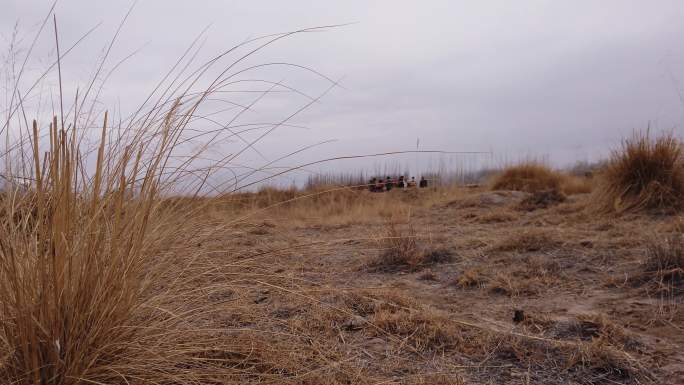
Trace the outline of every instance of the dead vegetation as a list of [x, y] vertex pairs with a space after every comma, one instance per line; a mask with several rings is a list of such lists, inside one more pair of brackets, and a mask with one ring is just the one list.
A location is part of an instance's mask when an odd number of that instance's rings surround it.
[[558, 247], [562, 244], [556, 232], [551, 230], [533, 228], [528, 230], [518, 231], [502, 239], [498, 240], [491, 248], [492, 251], [534, 252], [551, 250]]
[[505, 169], [492, 180], [491, 188], [494, 190], [513, 190], [533, 193], [538, 191], [545, 190], [560, 189], [562, 178], [560, 175], [541, 163], [533, 162], [525, 162]]
[[432, 244], [422, 242], [410, 222], [403, 231], [395, 221], [389, 221], [386, 225], [386, 231], [380, 239], [378, 244], [379, 252], [377, 256], [368, 262], [368, 267], [375, 271], [390, 271], [404, 269], [415, 270], [423, 268], [434, 264], [448, 262], [452, 259], [452, 252], [448, 248], [442, 247], [430, 247]]
[[566, 195], [585, 194], [591, 193], [593, 191], [595, 183], [595, 179], [592, 172], [587, 174], [583, 176], [579, 176], [570, 174], [563, 174], [560, 187], [560, 191]]
[[560, 264], [556, 261], [537, 256], [526, 256], [510, 267], [498, 265], [486, 270], [482, 267], [467, 268], [451, 282], [456, 286], [463, 289], [474, 288], [487, 288], [491, 293], [515, 297], [536, 295], [542, 293], [557, 284], [562, 278], [563, 273]]
[[[613, 321], [592, 315], [561, 318], [535, 319], [534, 312], [526, 312], [525, 320], [514, 327], [509, 314], [495, 324], [465, 317], [473, 306], [476, 315], [484, 310], [463, 299], [481, 296], [491, 309], [502, 306], [496, 301], [524, 301], [527, 296], [542, 301], [547, 292], [563, 286], [572, 275], [565, 276], [564, 265], [548, 252], [563, 247], [558, 231], [534, 227], [522, 222], [520, 230], [480, 236], [492, 244], [480, 246], [484, 253], [481, 260], [468, 259], [462, 274], [456, 275], [452, 283], [467, 290], [450, 290], [464, 293], [453, 308], [445, 308], [441, 296], [430, 304], [412, 289], [399, 284], [409, 278], [431, 287], [429, 296], [439, 296], [444, 287], [432, 279], [448, 272], [451, 264], [439, 264], [449, 258], [437, 251], [449, 241], [446, 237], [419, 235], [420, 218], [412, 218], [411, 223], [387, 222], [376, 246], [381, 250], [369, 252], [375, 262], [384, 251], [393, 250], [378, 271], [395, 271], [401, 274], [368, 274], [357, 269], [337, 282], [331, 272], [339, 274], [344, 262], [327, 262], [324, 250], [314, 249], [314, 259], [301, 261], [302, 256], [278, 255], [258, 263], [229, 259], [230, 263], [217, 274], [207, 274], [212, 289], [202, 290], [209, 300], [199, 300], [230, 315], [214, 314], [200, 326], [217, 330], [218, 345], [192, 354], [195, 359], [221, 363], [222, 376], [214, 369], [201, 381], [212, 383], [243, 383], [342, 384], [349, 383], [370, 384], [391, 379], [399, 373], [406, 384], [430, 381], [452, 381], [444, 383], [485, 383], [493, 378], [495, 383], [554, 383], [611, 381], [630, 384], [652, 383], [651, 363], [641, 364], [640, 342]], [[274, 242], [285, 228], [275, 220], [254, 220], [240, 230], [247, 239]], [[507, 226], [506, 222], [483, 223], [475, 221], [468, 226], [487, 229]], [[515, 252], [496, 261], [488, 260], [490, 252], [501, 250]], [[308, 234], [330, 234], [328, 229], [305, 228], [298, 231]], [[231, 287], [221, 284], [225, 274], [238, 276]], [[269, 285], [247, 293], [241, 291], [255, 285], [254, 280]], [[362, 244], [348, 243], [348, 249], [363, 250]], [[226, 248], [226, 240], [216, 240], [218, 249]], [[186, 244], [187, 238], [176, 239], [175, 244]], [[552, 210], [535, 214], [553, 216]], [[365, 229], [375, 229], [376, 223], [370, 223]], [[231, 307], [216, 305], [228, 301]], [[430, 270], [413, 273], [427, 266]], [[323, 275], [312, 274], [322, 268]], [[375, 276], [382, 284], [371, 282]], [[196, 285], [207, 286], [202, 279]], [[245, 247], [235, 244], [236, 251]], [[476, 365], [485, 361], [485, 368]], [[443, 210], [441, 205], [431, 210]], [[203, 239], [202, 249], [208, 247]], [[379, 289], [364, 287], [385, 286]]]
[[375, 328], [371, 329], [371, 334], [375, 336], [384, 336], [388, 334], [401, 339], [406, 348], [420, 352], [442, 352], [456, 348], [462, 341], [459, 329], [445, 317], [427, 309], [408, 309], [386, 308], [373, 314], [370, 321]]
[[652, 237], [646, 246], [646, 257], [642, 265], [643, 273], [635, 275], [637, 279], [654, 285], [657, 292], [663, 292], [674, 291], [676, 294], [683, 291], [682, 285], [684, 282], [684, 240], [681, 233], [677, 233], [669, 236], [659, 237]]
[[538, 209], [544, 209], [566, 201], [566, 196], [562, 193], [555, 189], [550, 190], [545, 190], [537, 191], [528, 197], [522, 200], [518, 205], [518, 209], [525, 211], [532, 211]]
[[453, 282], [453, 284], [461, 288], [472, 288], [479, 287], [483, 286], [486, 282], [486, 278], [480, 268], [470, 268], [465, 270], [460, 274], [459, 274]]
[[[162, 160], [173, 150], [160, 148], [146, 156], [143, 149], [169, 140], [174, 131], [182, 128], [170, 125], [151, 129], [160, 142], [139, 139], [128, 143], [126, 151], [107, 153], [107, 116], [105, 112], [94, 171], [84, 182], [79, 179], [88, 174], [78, 142], [80, 137], [75, 128], [68, 133], [60, 127], [56, 116], [46, 130], [51, 140], [47, 149], [41, 146], [39, 123], [34, 121], [31, 140], [17, 147], [30, 155], [33, 162], [30, 176], [36, 183], [25, 189], [9, 188], [2, 202], [4, 214], [0, 222], [0, 377], [14, 383], [51, 384], [70, 384], [79, 379], [95, 383], [110, 383], [122, 381], [164, 381], [173, 378], [182, 383], [197, 376], [182, 369], [187, 364], [211, 372], [222, 371], [213, 360], [200, 357], [214, 348], [207, 344], [209, 336], [194, 331], [188, 324], [196, 310], [190, 305], [183, 305], [185, 317], [171, 316], [181, 309], [170, 300], [177, 297], [192, 302], [196, 294], [184, 291], [183, 279], [177, 276], [169, 281], [177, 283], [161, 288], [157, 286], [176, 265], [166, 250], [178, 239], [186, 239], [195, 233], [193, 212], [186, 212], [183, 222], [173, 215], [176, 202], [159, 199], [166, 178], [160, 177]], [[187, 273], [201, 266], [184, 261]], [[173, 120], [184, 111], [172, 110], [168, 118]]]
[[[605, 232], [597, 242], [570, 257], [556, 253], [568, 245], [551, 225], [562, 221], [562, 210], [531, 210], [556, 205], [566, 195], [590, 192], [591, 179], [570, 179], [535, 163], [505, 171], [495, 182], [498, 189], [530, 191], [531, 196], [514, 191], [481, 194], [478, 188], [417, 189], [379, 194], [343, 187], [308, 190], [264, 188], [254, 193], [234, 193], [214, 198], [164, 197], [174, 185], [188, 186], [186, 175], [208, 177], [212, 167], [189, 168], [198, 153], [174, 152], [189, 121], [201, 116], [199, 106], [215, 89], [163, 97], [142, 119], [146, 125], [124, 124], [110, 131], [106, 113], [92, 154], [82, 146], [96, 117], [75, 115], [73, 126], [59, 115], [43, 127], [18, 120], [17, 132], [27, 132], [5, 157], [10, 182], [0, 198], [0, 379], [16, 385], [134, 384], [268, 384], [325, 385], [393, 383], [451, 385], [467, 383], [663, 383], [673, 371], [657, 372], [661, 361], [679, 361], [681, 325], [675, 318], [661, 324], [662, 341], [636, 317], [631, 332], [601, 314], [577, 314], [571, 305], [607, 312], [642, 294], [626, 290], [594, 302], [588, 298], [604, 296], [606, 277], [623, 277], [635, 265], [630, 251], [641, 245], [641, 229], [657, 219], [631, 218], [638, 223], [628, 232], [626, 223], [597, 225], [589, 215], [569, 222], [575, 232]], [[671, 138], [647, 145], [637, 141], [622, 169], [642, 167], [644, 152], [649, 163], [643, 168], [650, 172], [644, 188], [631, 190], [635, 177], [620, 185], [620, 207], [677, 207], [678, 177], [679, 148]], [[677, 236], [648, 245], [646, 262], [638, 268], [652, 281], [671, 288], [682, 283], [682, 238]], [[510, 305], [546, 307], [555, 317], [526, 317], [522, 322], [511, 324]], [[375, 246], [368, 242], [378, 227], [390, 220]], [[415, 214], [406, 225], [392, 221], [393, 217]], [[530, 212], [513, 210], [520, 199]], [[671, 338], [672, 351], [658, 350]], [[640, 203], [623, 205], [635, 193]], [[438, 282], [441, 277], [457, 277], [451, 282]], [[662, 175], [650, 164], [665, 166]], [[648, 336], [643, 343], [634, 333]]]
[[[629, 383], [650, 382], [650, 373], [625, 352], [637, 350], [639, 343], [629, 333], [605, 317], [592, 315], [582, 315], [570, 320], [555, 320], [527, 315], [522, 324], [525, 332], [536, 331], [535, 335], [512, 333], [453, 319], [438, 311], [409, 299], [386, 292], [353, 292], [340, 297], [340, 305], [355, 317], [343, 322], [346, 339], [352, 339], [356, 333], [369, 338], [371, 352], [377, 353], [375, 345], [376, 341], [384, 346], [384, 350], [416, 357], [426, 355], [434, 360], [455, 354], [464, 355], [475, 360], [488, 360], [491, 365], [510, 365], [524, 369], [522, 373], [527, 372], [528, 381], [533, 380], [554, 383], [571, 378], [593, 381], [607, 378]], [[442, 378], [421, 373], [418, 378]], [[460, 376], [456, 376], [458, 384], [463, 380]]]
[[313, 226], [335, 228], [368, 223], [383, 223], [396, 216], [407, 216], [411, 207], [429, 207], [451, 197], [461, 194], [460, 190], [455, 188], [445, 188], [440, 190], [428, 189], [395, 190], [380, 194], [354, 188], [337, 186], [320, 186], [312, 190], [304, 190], [288, 189], [282, 192], [274, 188], [263, 188], [256, 192], [247, 192], [223, 196], [209, 203], [214, 210], [207, 215], [214, 215], [218, 212], [225, 214], [229, 213], [237, 217], [246, 216], [261, 216], [274, 220], [287, 221], [289, 226], [304, 228]]
[[511, 222], [519, 219], [519, 214], [509, 209], [502, 209], [498, 210], [493, 210], [483, 215], [477, 217], [476, 220], [481, 223], [487, 224], [500, 223]]
[[620, 149], [613, 151], [610, 160], [600, 174], [600, 180], [597, 191], [597, 199], [600, 209], [606, 212], [622, 213], [628, 211], [637, 211], [644, 210], [671, 213], [682, 208], [684, 193], [684, 170], [682, 166], [682, 146], [680, 141], [671, 134], [662, 134], [656, 137], [652, 137], [649, 132], [637, 132], [629, 139], [624, 140]]

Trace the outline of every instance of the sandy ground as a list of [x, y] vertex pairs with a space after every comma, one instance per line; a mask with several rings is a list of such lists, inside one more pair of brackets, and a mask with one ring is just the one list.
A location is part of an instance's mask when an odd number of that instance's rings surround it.
[[[217, 329], [217, 344], [228, 343], [236, 346], [233, 359], [241, 381], [259, 383], [329, 384], [639, 384], [684, 384], [684, 316], [681, 284], [657, 283], [642, 277], [647, 244], [682, 232], [678, 216], [626, 215], [615, 217], [593, 214], [590, 195], [573, 195], [565, 202], [531, 210], [520, 209], [523, 193], [465, 189], [457, 194], [434, 192], [427, 204], [419, 193], [407, 200], [410, 210], [341, 222], [314, 216], [293, 226], [286, 212], [264, 213], [218, 232], [197, 247], [223, 266], [220, 273], [207, 278], [219, 283], [229, 279], [234, 290], [207, 291], [207, 302], [225, 305], [225, 310], [207, 316], [207, 326]], [[388, 221], [393, 221], [403, 236], [414, 237], [419, 253], [438, 251], [442, 258], [413, 265], [378, 266], [373, 262], [390, 247], [386, 241]], [[363, 199], [388, 199], [381, 194], [360, 193]]]

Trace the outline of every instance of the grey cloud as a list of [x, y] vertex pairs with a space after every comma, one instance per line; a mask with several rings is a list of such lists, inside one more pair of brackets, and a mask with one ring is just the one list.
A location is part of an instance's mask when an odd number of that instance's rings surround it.
[[[679, 131], [684, 120], [684, 103], [678, 94], [684, 93], [684, 26], [680, 20], [684, 7], [680, 1], [641, 2], [637, 1], [515, 1], [468, 2], [462, 1], [356, 1], [334, 2], [308, 1], [142, 1], [138, 4], [125, 27], [113, 56], [119, 58], [143, 46], [143, 50], [116, 74], [106, 88], [106, 93], [134, 106], [203, 27], [213, 22], [201, 57], [205, 57], [254, 36], [312, 26], [356, 22], [324, 32], [306, 34], [282, 41], [249, 60], [253, 62], [286, 61], [310, 66], [334, 78], [344, 77], [342, 85], [292, 121], [312, 129], [280, 128], [260, 146], [261, 151], [274, 157], [305, 145], [337, 137], [340, 142], [311, 150], [291, 162], [364, 152], [413, 149], [419, 136], [423, 148], [450, 150], [490, 150], [503, 154], [530, 153], [548, 154], [557, 163], [603, 154], [633, 129], [651, 126]], [[86, 78], [99, 52], [127, 9], [126, 3], [77, 1], [60, 2], [57, 9], [62, 41], [72, 41], [101, 19], [103, 26], [82, 47], [87, 54], [69, 58], [72, 82]], [[0, 29], [6, 36], [17, 18], [23, 20], [29, 31], [47, 10], [48, 2], [23, 2], [10, 0], [0, 18]], [[282, 80], [312, 95], [320, 94], [328, 85], [319, 78], [282, 68], [257, 74], [274, 81]], [[266, 98], [255, 114], [245, 114], [244, 120], [284, 116], [305, 101], [276, 95]], [[40, 46], [43, 54], [50, 48], [49, 39]], [[337, 168], [359, 167], [358, 163], [350, 162]]]

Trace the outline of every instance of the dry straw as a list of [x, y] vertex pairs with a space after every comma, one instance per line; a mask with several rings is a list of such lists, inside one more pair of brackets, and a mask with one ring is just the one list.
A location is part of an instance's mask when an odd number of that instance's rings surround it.
[[666, 212], [678, 211], [682, 208], [684, 192], [684, 171], [682, 167], [682, 143], [671, 134], [665, 133], [654, 137], [647, 131], [634, 133], [632, 137], [623, 141], [622, 146], [614, 151], [609, 162], [600, 175], [600, 181], [597, 191], [597, 199], [603, 211], [610, 212], [641, 211], [639, 210]]
[[[193, 121], [203, 118], [202, 106], [236, 81], [236, 76], [247, 70], [236, 68], [243, 60], [276, 41], [305, 30], [254, 39], [225, 51], [192, 72], [184, 70], [194, 61], [199, 38], [187, 50], [135, 114], [112, 127], [107, 113], [98, 113], [95, 79], [77, 96], [73, 106], [65, 109], [61, 78], [61, 60], [73, 47], [60, 53], [56, 19], [54, 20], [58, 59], [22, 96], [18, 86], [25, 66], [13, 77], [16, 81], [2, 129], [7, 138], [3, 155], [5, 187], [0, 199], [0, 377], [3, 383], [46, 385], [66, 384], [155, 383], [182, 384], [211, 383], [235, 374], [233, 346], [217, 346], [212, 333], [202, 329], [196, 321], [212, 311], [222, 311], [220, 303], [207, 310], [200, 303], [196, 278], [217, 268], [196, 256], [188, 245], [194, 245], [201, 234], [195, 220], [202, 204], [186, 207], [180, 219], [175, 210], [180, 201], [163, 199], [164, 194], [178, 191], [195, 196], [207, 190], [209, 177], [219, 170], [229, 168], [242, 150], [208, 164], [201, 156], [215, 141], [240, 135], [232, 127], [233, 119], [220, 130], [196, 134], [187, 132]], [[28, 121], [31, 114], [23, 100], [55, 67], [59, 73], [59, 108], [50, 122]], [[218, 76], [197, 90], [202, 79], [218, 65]], [[186, 142], [201, 140], [203, 145], [189, 152]], [[230, 53], [239, 55], [228, 64], [220, 64]], [[287, 119], [273, 124], [270, 129], [286, 124]], [[96, 140], [89, 128], [98, 125]], [[103, 72], [104, 59], [96, 72]], [[42, 34], [47, 18], [37, 34]], [[236, 52], [247, 47], [247, 54]], [[244, 146], [253, 147], [257, 139]]]

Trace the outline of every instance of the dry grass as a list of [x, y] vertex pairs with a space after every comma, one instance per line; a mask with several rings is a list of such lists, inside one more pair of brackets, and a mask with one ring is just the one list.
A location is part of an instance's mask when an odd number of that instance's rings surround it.
[[661, 289], [670, 290], [675, 286], [684, 282], [684, 240], [681, 234], [675, 234], [667, 237], [657, 238], [651, 239], [646, 247], [646, 258], [643, 264], [643, 269], [647, 278], [651, 281], [658, 284]]
[[593, 190], [594, 182], [593, 178], [589, 176], [579, 176], [555, 171], [543, 164], [535, 162], [525, 162], [505, 169], [494, 177], [490, 184], [492, 190], [511, 190], [535, 193], [546, 191], [556, 191], [562, 194], [570, 195], [590, 193]]
[[[346, 324], [355, 326], [347, 329], [346, 338], [352, 338], [353, 333], [362, 333], [364, 338], [373, 337], [370, 341], [381, 341], [383, 347], [381, 355], [392, 354], [409, 354], [410, 359], [426, 356], [435, 364], [442, 358], [457, 355], [464, 355], [477, 362], [486, 360], [492, 368], [516, 366], [527, 369], [528, 382], [549, 382], [573, 379], [580, 381], [599, 381], [606, 378], [633, 383], [633, 379], [649, 383], [649, 379], [637, 362], [623, 351], [636, 348], [634, 340], [621, 328], [604, 317], [596, 316], [582, 316], [575, 320], [562, 323], [547, 319], [543, 322], [531, 322], [532, 317], [525, 318], [524, 324], [544, 333], [549, 333], [549, 337], [539, 337], [502, 331], [453, 319], [434, 309], [390, 293], [359, 293], [344, 297], [348, 308], [363, 319], [358, 322]], [[439, 381], [444, 379], [443, 375], [419, 374], [407, 383], [414, 383], [419, 379]], [[454, 383], [462, 383], [461, 376], [454, 376]], [[491, 368], [481, 373], [486, 377], [492, 374]]]
[[567, 195], [583, 194], [587, 194], [593, 191], [595, 182], [593, 176], [578, 176], [570, 174], [563, 174], [560, 186], [560, 191]]
[[[75, 92], [75, 100], [63, 100], [60, 59], [50, 67], [59, 70], [59, 93], [52, 107], [60, 106], [51, 122], [29, 122], [31, 105], [24, 105], [24, 100], [40, 99], [35, 88], [26, 89], [14, 67], [2, 72], [12, 96], [2, 113], [4, 190], [0, 202], [0, 377], [3, 383], [43, 385], [102, 384], [176, 384], [243, 383], [245, 370], [259, 377], [235, 341], [217, 338], [230, 330], [204, 327], [215, 312], [225, 312], [225, 300], [208, 306], [204, 299], [207, 293], [228, 292], [230, 280], [210, 281], [219, 268], [211, 258], [207, 258], [196, 249], [219, 228], [199, 227], [200, 215], [213, 200], [196, 198], [207, 189], [215, 192], [220, 188], [207, 182], [218, 169], [227, 169], [241, 151], [219, 161], [209, 161], [201, 154], [227, 136], [223, 133], [193, 131], [190, 123], [212, 113], [207, 110], [236, 74], [230, 65], [219, 61], [226, 53], [192, 70], [197, 40], [170, 70], [142, 106], [127, 118], [117, 118], [113, 128], [98, 99], [106, 56], [88, 86]], [[52, 81], [52, 71], [35, 81]], [[269, 36], [271, 43], [289, 34]], [[171, 194], [186, 195], [176, 199], [162, 198]]]
[[476, 218], [478, 222], [486, 224], [501, 223], [511, 222], [519, 219], [519, 214], [509, 209], [505, 208], [503, 209], [493, 210], [483, 215]]
[[380, 238], [379, 247], [380, 251], [376, 257], [367, 263], [371, 269], [379, 271], [389, 271], [401, 269], [407, 269], [414, 270], [438, 263], [449, 262], [452, 257], [451, 251], [442, 247], [435, 248], [419, 244], [419, 237], [412, 225], [409, 223], [405, 230], [401, 230], [398, 224], [394, 221], [388, 221], [386, 225], [386, 233]]
[[528, 197], [523, 199], [518, 205], [518, 209], [525, 211], [532, 211], [538, 209], [544, 209], [549, 207], [566, 201], [566, 196], [557, 190], [553, 189], [551, 190], [543, 190], [534, 192]]
[[681, 142], [670, 134], [663, 134], [654, 138], [647, 132], [634, 134], [632, 138], [624, 140], [621, 148], [613, 152], [610, 161], [600, 174], [600, 181], [596, 193], [600, 208], [604, 211], [618, 213], [627, 211], [654, 210], [662, 212], [676, 211], [682, 209], [684, 189], [684, 175], [682, 167], [682, 149]]
[[435, 274], [432, 270], [428, 270], [421, 273], [422, 274], [418, 277], [420, 280], [427, 281], [438, 281], [438, 277], [436, 273]]
[[373, 314], [369, 321], [379, 329], [373, 329], [373, 334], [377, 336], [383, 336], [387, 334], [400, 338], [407, 347], [420, 352], [439, 352], [455, 348], [462, 341], [458, 328], [446, 318], [434, 312], [423, 309], [418, 310], [408, 309], [384, 309]]
[[515, 264], [494, 265], [487, 267], [481, 265], [464, 270], [452, 283], [456, 286], [463, 289], [472, 288], [487, 288], [491, 293], [504, 295], [512, 297], [536, 295], [553, 286], [558, 284], [562, 275], [561, 267], [556, 261], [537, 256], [526, 256], [516, 260]]
[[457, 373], [444, 374], [440, 373], [438, 374], [434, 374], [422, 375], [416, 378], [409, 379], [406, 383], [418, 385], [464, 385], [468, 383]]
[[515, 233], [505, 238], [498, 240], [491, 249], [494, 251], [507, 251], [528, 252], [543, 251], [557, 248], [561, 243], [554, 231], [539, 229], [531, 229], [524, 231]]
[[493, 278], [488, 281], [487, 286], [492, 293], [510, 296], [511, 297], [517, 297], [523, 295], [531, 295], [537, 293], [537, 289], [533, 286], [531, 281], [527, 279], [521, 279], [510, 274], [501, 272], [495, 274]]
[[482, 273], [481, 269], [477, 268], [471, 268], [465, 270], [455, 279], [453, 283], [457, 286], [463, 288], [469, 288], [478, 287], [484, 285], [486, 281], [486, 277]]
[[[160, 205], [159, 195], [166, 179], [160, 177], [163, 161], [170, 153], [165, 147], [173, 138], [176, 127], [171, 125], [179, 111], [172, 110], [159, 128], [155, 142], [144, 140], [130, 142], [118, 152], [106, 153], [107, 118], [105, 114], [94, 172], [89, 174], [78, 145], [79, 135], [61, 128], [56, 116], [49, 126], [50, 147], [41, 149], [39, 126], [35, 121], [29, 149], [22, 148], [32, 155], [33, 166], [28, 177], [35, 182], [27, 188], [7, 190], [2, 201], [4, 215], [0, 220], [0, 376], [13, 383], [68, 384], [83, 381], [94, 383], [167, 380], [182, 383], [201, 378], [200, 372], [189, 373], [181, 367], [190, 364], [206, 370], [216, 365], [201, 356], [209, 348], [184, 324], [188, 317], [177, 317], [170, 298], [193, 297], [182, 291], [184, 278], [176, 277], [170, 281], [176, 283], [161, 289], [154, 287], [172, 264], [164, 255], [168, 245], [181, 238], [179, 223], [168, 208]], [[192, 213], [186, 213], [185, 236], [192, 233]], [[156, 144], [161, 147], [149, 154], [144, 149]], [[193, 315], [192, 307], [184, 314]]]
[[[195, 197], [161, 198], [189, 174], [205, 182], [210, 169], [191, 170], [190, 163], [200, 153], [174, 152], [189, 119], [198, 116], [197, 106], [211, 92], [167, 98], [141, 119], [145, 124], [121, 127], [119, 138], [108, 129], [106, 114], [92, 155], [80, 145], [87, 142], [86, 125], [77, 120], [71, 127], [58, 116], [43, 128], [18, 126], [29, 135], [6, 157], [10, 180], [19, 180], [0, 196], [0, 377], [5, 383], [41, 385], [106, 384], [288, 384], [317, 385], [407, 383], [456, 385], [467, 382], [455, 370], [482, 382], [565, 383], [651, 383], [642, 366], [625, 351], [644, 359], [631, 336], [615, 323], [601, 316], [580, 316], [562, 330], [557, 321], [531, 322], [539, 334], [520, 334], [500, 310], [513, 301], [475, 291], [460, 292], [424, 281], [459, 270], [464, 261], [470, 266], [454, 282], [461, 287], [487, 287], [513, 297], [539, 293], [557, 282], [562, 272], [560, 263], [534, 254], [489, 262], [490, 250], [539, 254], [562, 246], [558, 233], [536, 227], [560, 221], [554, 214], [513, 212], [507, 194], [468, 208], [479, 220], [453, 226], [457, 214], [443, 204], [422, 217], [445, 222], [432, 223], [451, 237], [473, 236], [477, 250], [458, 249], [471, 258], [436, 266], [453, 258], [445, 238], [429, 243], [412, 226], [390, 222], [378, 242], [380, 252], [368, 265], [378, 270], [418, 270], [429, 265], [432, 269], [422, 274], [378, 275], [347, 269], [340, 260], [307, 246], [311, 238], [324, 237], [330, 226], [365, 224], [343, 236], [367, 235], [377, 223], [449, 200], [460, 191], [427, 189], [376, 194], [343, 188], [302, 191], [265, 188], [255, 193], [232, 194], [215, 199]], [[682, 280], [682, 242], [680, 238], [649, 246], [644, 270], [661, 282], [678, 283]], [[509, 188], [539, 192], [552, 186], [568, 194], [588, 191], [581, 181], [575, 185], [547, 170], [508, 174]], [[482, 223], [492, 226], [522, 218], [515, 233], [499, 240], [501, 232], [482, 228]], [[301, 226], [306, 228], [280, 243], [274, 240], [280, 232]], [[365, 258], [367, 249], [349, 247], [351, 258]], [[475, 215], [495, 205], [507, 206], [501, 211]], [[592, 276], [576, 281], [588, 285], [601, 277]], [[286, 226], [273, 224], [276, 219], [286, 219]], [[547, 205], [546, 197], [534, 206]]]
[[265, 188], [255, 193], [243, 193], [227, 195], [214, 202], [215, 210], [210, 215], [228, 215], [257, 217], [261, 216], [278, 221], [286, 222], [288, 226], [303, 228], [314, 226], [337, 228], [366, 223], [383, 223], [392, 217], [408, 215], [412, 207], [429, 207], [463, 193], [460, 189], [454, 188], [438, 190], [430, 189], [395, 190], [381, 194], [371, 193], [366, 190], [347, 187], [323, 186], [315, 189], [299, 190], [290, 189], [282, 192], [272, 188]]
[[542, 164], [534, 162], [526, 162], [504, 169], [503, 172], [495, 176], [491, 183], [492, 190], [512, 190], [530, 192], [534, 192], [544, 190], [559, 189], [561, 184], [562, 178], [559, 174]]

